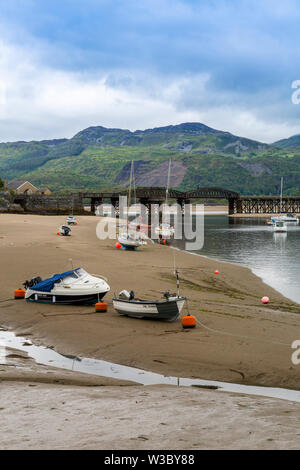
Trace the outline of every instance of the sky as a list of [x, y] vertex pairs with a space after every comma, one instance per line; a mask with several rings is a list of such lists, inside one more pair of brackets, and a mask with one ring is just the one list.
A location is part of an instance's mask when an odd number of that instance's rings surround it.
[[0, 141], [32, 140], [71, 137], [82, 129], [96, 125], [134, 130], [190, 122], [201, 122], [214, 128], [268, 143], [300, 133], [300, 105], [292, 101], [293, 82], [300, 79], [300, 27], [300, 2], [295, 0], [186, 0], [11, 0], [0, 0]]

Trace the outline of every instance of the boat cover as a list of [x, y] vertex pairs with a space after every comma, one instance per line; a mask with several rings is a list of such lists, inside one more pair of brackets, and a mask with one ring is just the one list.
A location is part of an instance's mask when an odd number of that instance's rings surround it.
[[53, 287], [55, 282], [61, 279], [63, 279], [69, 275], [75, 272], [81, 268], [77, 268], [70, 271], [64, 272], [65, 273], [56, 274], [50, 278], [47, 279], [37, 284], [30, 289], [44, 292], [49, 292], [51, 291]]

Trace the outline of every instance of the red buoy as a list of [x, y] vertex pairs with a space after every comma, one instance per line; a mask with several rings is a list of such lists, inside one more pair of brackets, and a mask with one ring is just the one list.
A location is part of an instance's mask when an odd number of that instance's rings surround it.
[[196, 326], [196, 318], [193, 316], [189, 314], [182, 318], [182, 327], [186, 329], [187, 328], [195, 328]]
[[25, 290], [22, 289], [18, 289], [14, 291], [14, 297], [17, 301], [19, 299], [24, 299], [25, 297]]
[[261, 299], [261, 301], [264, 305], [265, 304], [269, 303], [270, 300], [269, 297], [265, 296]]
[[219, 270], [216, 270], [215, 273], [216, 275], [219, 274]]
[[107, 303], [105, 302], [99, 302], [95, 304], [95, 311], [98, 312], [107, 312]]
[[120, 249], [121, 248], [121, 244], [118, 242], [117, 241], [116, 245], [115, 245], [117, 249]]

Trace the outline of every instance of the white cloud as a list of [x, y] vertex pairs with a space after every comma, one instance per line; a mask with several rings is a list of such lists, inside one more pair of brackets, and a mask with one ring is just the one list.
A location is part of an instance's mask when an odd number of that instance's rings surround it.
[[42, 65], [37, 52], [3, 42], [0, 45], [0, 141], [26, 140], [70, 137], [84, 128], [95, 125], [124, 128], [134, 130], [192, 121], [198, 121], [221, 130], [226, 130], [235, 134], [267, 142], [271, 142], [298, 132], [297, 126], [292, 126], [287, 122], [271, 122], [259, 115], [255, 108], [246, 110], [235, 101], [231, 105], [219, 95], [206, 89], [211, 76], [205, 73], [192, 76], [166, 77], [139, 71], [114, 71], [114, 81], [111, 72], [102, 72], [91, 74], [55, 69]]

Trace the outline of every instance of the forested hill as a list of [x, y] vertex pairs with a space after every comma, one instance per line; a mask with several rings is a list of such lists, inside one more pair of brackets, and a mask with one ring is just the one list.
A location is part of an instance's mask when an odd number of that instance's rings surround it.
[[37, 186], [48, 186], [51, 190], [80, 189], [94, 190], [108, 188], [120, 188], [128, 185], [130, 174], [130, 162], [134, 159], [135, 181], [137, 186], [165, 186], [167, 182], [168, 162], [172, 158], [171, 186], [183, 190], [193, 189], [199, 186], [218, 186], [236, 191], [242, 194], [279, 194], [280, 176], [284, 177], [284, 194], [300, 195], [300, 147], [284, 147], [277, 143], [272, 146], [211, 128], [201, 123], [184, 123], [174, 126], [169, 126], [131, 132], [125, 129], [111, 129], [100, 126], [90, 127], [78, 133], [71, 139], [62, 139], [26, 142], [0, 143], [0, 177], [5, 180], [22, 179], [29, 180]]

